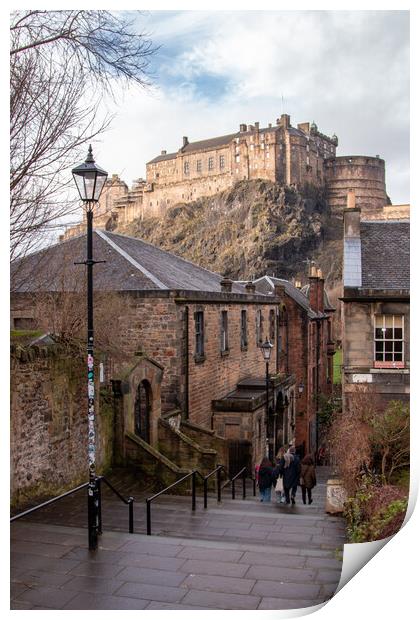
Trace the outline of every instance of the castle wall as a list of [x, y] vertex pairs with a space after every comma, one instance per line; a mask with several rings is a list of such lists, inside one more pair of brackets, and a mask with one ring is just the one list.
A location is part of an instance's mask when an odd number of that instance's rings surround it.
[[327, 186], [327, 199], [333, 213], [341, 214], [346, 205], [347, 194], [350, 189], [354, 190], [356, 198], [356, 207], [361, 209], [362, 215], [381, 211], [387, 202], [387, 198], [385, 182], [385, 161], [377, 157], [353, 156], [335, 158], [325, 162], [325, 175]]

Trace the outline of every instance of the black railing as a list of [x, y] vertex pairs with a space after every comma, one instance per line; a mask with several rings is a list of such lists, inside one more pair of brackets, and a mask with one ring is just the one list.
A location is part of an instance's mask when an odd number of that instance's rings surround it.
[[[98, 491], [98, 534], [102, 534], [102, 505], [101, 482], [105, 483], [115, 495], [129, 507], [129, 533], [133, 533], [134, 527], [134, 519], [133, 508], [134, 498], [130, 496], [126, 500], [104, 476], [98, 476], [95, 480]], [[32, 513], [43, 508], [44, 508], [89, 486], [89, 482], [87, 482], [45, 502], [41, 503], [10, 518], [10, 522], [15, 521]]]
[[73, 489], [62, 494], [61, 495], [46, 501], [40, 504], [18, 514], [10, 518], [10, 522], [12, 522], [28, 515], [36, 511], [54, 503], [57, 501], [62, 499], [75, 493], [80, 490], [89, 486], [89, 483], [85, 483]]
[[191, 483], [192, 511], [196, 511], [196, 477], [197, 473], [202, 478], [204, 477], [198, 471], [194, 470], [152, 496], [146, 499], [146, 508], [147, 530], [147, 535], [151, 535], [151, 505], [152, 501], [176, 486], [190, 478], [191, 478], [192, 482]]
[[[208, 504], [208, 481], [212, 476], [216, 475], [217, 502], [221, 503], [222, 489], [229, 484], [231, 484], [231, 495], [232, 499], [236, 499], [235, 483], [238, 478], [242, 477], [242, 499], [246, 499], [246, 467], [242, 468], [236, 475], [231, 478], [223, 465], [218, 465], [215, 469], [204, 477], [198, 470], [194, 470], [152, 496], [146, 499], [146, 516], [147, 522], [146, 529], [147, 535], [151, 535], [151, 502], [168, 491], [174, 488], [179, 484], [191, 478], [191, 504], [192, 512], [196, 510], [196, 480], [198, 475], [203, 481], [203, 507], [207, 510]], [[253, 496], [256, 496], [256, 482], [254, 477], [253, 482]], [[227, 475], [227, 480], [222, 485], [222, 471]]]

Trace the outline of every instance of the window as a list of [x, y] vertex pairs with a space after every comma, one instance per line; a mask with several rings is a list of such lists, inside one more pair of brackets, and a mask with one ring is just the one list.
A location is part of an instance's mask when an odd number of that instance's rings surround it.
[[196, 358], [204, 358], [204, 315], [203, 311], [199, 311], [194, 314], [195, 320], [195, 354]]
[[248, 342], [247, 339], [247, 311], [242, 309], [241, 314], [241, 339], [240, 343], [242, 351], [247, 349]]
[[235, 162], [238, 163], [240, 162], [240, 155], [238, 154], [236, 155], [235, 156]]
[[209, 157], [208, 162], [208, 168], [209, 170], [213, 170], [214, 166], [214, 159], [213, 157]]
[[222, 311], [221, 314], [221, 352], [223, 353], [228, 352], [229, 349], [228, 344], [228, 312], [226, 311]]
[[404, 367], [404, 340], [403, 319], [403, 315], [377, 315], [375, 318], [375, 358], [374, 367]]
[[269, 313], [269, 339], [271, 343], [274, 343], [275, 337], [275, 313], [274, 309], [271, 309]]
[[225, 165], [225, 159], [224, 155], [220, 155], [219, 161], [220, 169], [224, 169]]
[[189, 170], [190, 172], [189, 165], [189, 161], [184, 161], [184, 173], [185, 175], [189, 175]]
[[263, 341], [262, 334], [262, 323], [263, 319], [262, 316], [262, 312], [261, 310], [257, 310], [256, 317], [256, 340], [257, 346], [261, 345]]
[[201, 160], [197, 160], [197, 165], [196, 163], [197, 169], [197, 173], [201, 173], [202, 171], [202, 162]]

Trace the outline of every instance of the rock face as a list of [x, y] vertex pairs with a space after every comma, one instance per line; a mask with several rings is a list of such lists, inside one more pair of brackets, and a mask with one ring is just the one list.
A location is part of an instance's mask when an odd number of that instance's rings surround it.
[[307, 260], [316, 260], [330, 286], [334, 284], [341, 275], [341, 221], [330, 214], [325, 197], [324, 191], [309, 185], [302, 191], [265, 180], [238, 182], [233, 188], [188, 204], [179, 204], [169, 209], [163, 217], [139, 219], [118, 228], [117, 232], [141, 238], [209, 269], [235, 279], [248, 279], [267, 274], [288, 278], [307, 273]]

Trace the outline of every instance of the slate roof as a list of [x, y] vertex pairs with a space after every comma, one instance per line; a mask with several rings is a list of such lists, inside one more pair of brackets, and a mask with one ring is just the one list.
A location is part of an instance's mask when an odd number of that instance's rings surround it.
[[310, 308], [308, 297], [300, 290], [287, 280], [270, 276], [264, 276], [257, 279], [254, 282], [257, 291], [264, 294], [273, 294], [275, 284], [280, 284], [284, 286], [286, 294], [295, 301], [308, 312], [308, 316], [311, 318], [316, 318], [324, 315], [315, 311]]
[[361, 249], [361, 287], [369, 289], [390, 290], [410, 290], [410, 253], [409, 249], [410, 237], [410, 224], [406, 221], [375, 221], [365, 222], [360, 223]]
[[[253, 133], [253, 131], [246, 131], [244, 132], [239, 132], [202, 140], [193, 142], [189, 142], [186, 146], [179, 149], [184, 153], [188, 153], [200, 150], [210, 150], [218, 147], [227, 145], [236, 138], [245, 135]], [[148, 164], [155, 163], [162, 161], [173, 159], [177, 156], [177, 152], [164, 155], [160, 155], [149, 161]], [[276, 126], [274, 127], [260, 128], [258, 133], [265, 133], [274, 131], [279, 128]], [[296, 130], [301, 134], [300, 130]]]
[[[175, 255], [160, 249], [140, 239], [100, 230], [93, 230], [93, 256], [96, 261], [105, 260], [105, 263], [94, 265], [94, 290], [110, 291], [155, 290], [182, 290], [220, 293], [222, 277]], [[66, 291], [82, 290], [86, 276], [84, 267], [73, 263], [84, 261], [86, 256], [86, 235], [81, 235], [12, 262], [11, 268], [11, 287], [13, 292], [55, 291], [61, 292]], [[244, 287], [235, 283], [232, 287], [232, 293], [246, 294]]]

